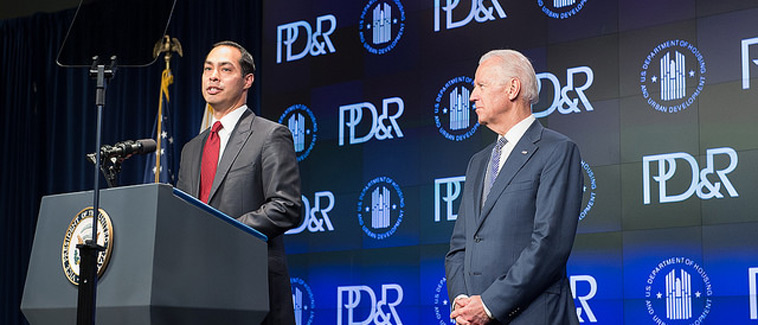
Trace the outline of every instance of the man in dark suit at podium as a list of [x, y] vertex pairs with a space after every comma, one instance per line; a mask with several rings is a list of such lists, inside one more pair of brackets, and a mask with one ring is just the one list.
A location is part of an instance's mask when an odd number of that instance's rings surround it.
[[213, 109], [212, 126], [186, 144], [182, 151], [177, 187], [268, 236], [268, 270], [270, 312], [262, 324], [295, 324], [290, 282], [283, 242], [283, 232], [300, 224], [301, 203], [299, 169], [293, 145], [291, 132], [284, 126], [255, 115], [246, 105], [247, 94], [254, 81], [254, 63], [251, 54], [237, 43], [226, 41], [215, 44], [205, 59], [202, 78], [202, 94]]
[[498, 50], [487, 53], [481, 58], [475, 76], [475, 87], [470, 96], [475, 105], [479, 123], [498, 134], [498, 141], [471, 157], [468, 168], [462, 200], [446, 260], [447, 286], [453, 309], [451, 316], [459, 324], [578, 324], [566, 271], [566, 265], [574, 240], [582, 197], [583, 178], [578, 147], [568, 137], [543, 127], [531, 112], [531, 105], [538, 101], [538, 85], [534, 70], [528, 59], [520, 53], [512, 50]]

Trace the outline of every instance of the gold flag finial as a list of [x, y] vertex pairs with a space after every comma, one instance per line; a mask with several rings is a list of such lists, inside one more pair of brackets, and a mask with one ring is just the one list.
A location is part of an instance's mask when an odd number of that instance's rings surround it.
[[172, 51], [180, 55], [178, 56], [183, 56], [182, 46], [177, 38], [172, 38], [168, 35], [164, 35], [164, 37], [155, 44], [153, 51], [153, 57], [157, 58], [160, 53], [164, 53], [164, 59], [166, 63], [166, 69], [170, 69], [170, 61], [172, 57]]

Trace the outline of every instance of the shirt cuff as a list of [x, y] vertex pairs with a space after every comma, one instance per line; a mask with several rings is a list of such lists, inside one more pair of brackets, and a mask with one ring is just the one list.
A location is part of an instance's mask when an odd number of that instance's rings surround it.
[[482, 301], [482, 305], [484, 310], [487, 315], [491, 320], [494, 319], [493, 315], [487, 307], [483, 300]]

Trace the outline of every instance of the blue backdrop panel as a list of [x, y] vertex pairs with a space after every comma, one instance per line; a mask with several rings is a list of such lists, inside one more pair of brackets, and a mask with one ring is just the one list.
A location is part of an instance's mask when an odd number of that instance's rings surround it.
[[[250, 105], [264, 116], [291, 128], [301, 169], [305, 221], [286, 235], [298, 324], [343, 324], [364, 322], [390, 324], [448, 324], [444, 256], [459, 206], [468, 158], [494, 141], [494, 133], [477, 124], [473, 106], [468, 101], [479, 56], [494, 48], [515, 48], [532, 59], [540, 82], [540, 101], [532, 108], [540, 123], [574, 138], [582, 151], [585, 188], [576, 243], [568, 268], [578, 314], [583, 323], [624, 324], [746, 324], [758, 322], [758, 244], [755, 239], [758, 221], [758, 141], [758, 2], [742, 0], [618, 0], [450, 1], [446, 0], [266, 1], [227, 1], [179, 3], [168, 33], [182, 41], [186, 56], [174, 62], [171, 105], [176, 157], [182, 145], [197, 133], [204, 104], [199, 92], [201, 63], [211, 43], [224, 39], [237, 40], [253, 52], [258, 68]], [[91, 82], [83, 71], [59, 69], [52, 63], [72, 11], [0, 22], [3, 72], [0, 100], [4, 103], [2, 147], [14, 154], [2, 156], [3, 266], [0, 324], [24, 323], [18, 309], [40, 196], [87, 189], [92, 185], [92, 171], [82, 157], [94, 147]], [[109, 89], [103, 143], [149, 137], [156, 112], [160, 65], [140, 70], [119, 70]], [[144, 161], [137, 156], [125, 164], [121, 184], [140, 183]]]
[[[449, 298], [445, 295], [444, 256], [458, 209], [468, 158], [494, 140], [494, 133], [477, 124], [473, 106], [467, 101], [479, 56], [494, 48], [516, 48], [532, 59], [540, 84], [540, 101], [532, 109], [542, 124], [570, 136], [580, 145], [586, 186], [577, 238], [568, 269], [581, 323], [634, 324], [749, 323], [757, 262], [751, 231], [756, 220], [756, 137], [755, 86], [758, 68], [757, 4], [746, 1], [607, 1], [585, 0], [508, 2], [368, 0], [343, 2], [263, 3], [263, 63], [269, 76], [262, 88], [262, 112], [271, 118], [304, 119], [304, 127], [282, 121], [296, 134], [302, 133], [304, 158], [300, 162], [305, 197], [310, 201], [308, 227], [286, 238], [293, 267], [292, 276], [310, 284], [318, 306], [313, 320], [302, 318], [300, 324], [347, 323], [348, 311], [355, 311], [352, 320], [397, 323], [448, 324]], [[385, 301], [379, 302], [384, 285], [391, 282], [403, 286], [402, 302], [389, 286]], [[296, 104], [309, 108], [296, 116], [290, 108]], [[332, 228], [322, 228], [328, 216]]]

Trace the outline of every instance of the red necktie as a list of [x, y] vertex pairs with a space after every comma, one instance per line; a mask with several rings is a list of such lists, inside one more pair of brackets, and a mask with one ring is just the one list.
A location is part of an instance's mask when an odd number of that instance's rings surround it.
[[200, 194], [199, 196], [202, 202], [208, 203], [210, 192], [216, 172], [218, 163], [220, 147], [220, 139], [217, 132], [223, 127], [220, 121], [216, 121], [212, 127], [204, 147], [202, 157], [200, 183], [201, 181]]

